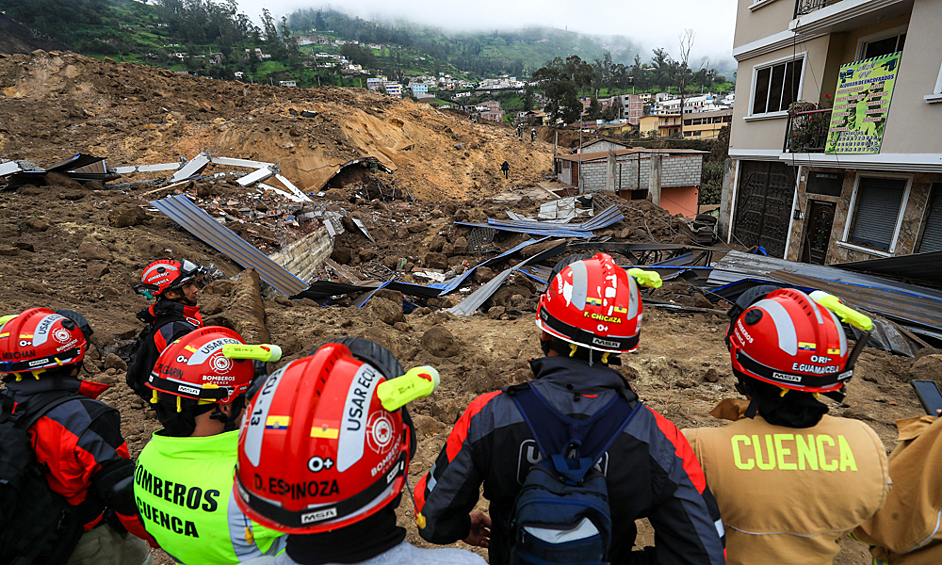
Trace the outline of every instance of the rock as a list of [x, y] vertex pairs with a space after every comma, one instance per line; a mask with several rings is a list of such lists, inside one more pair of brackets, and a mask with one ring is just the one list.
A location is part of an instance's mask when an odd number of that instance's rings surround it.
[[277, 304], [288, 307], [293, 307], [293, 302], [285, 296], [279, 294], [279, 295], [275, 296], [274, 300]]
[[393, 302], [397, 304], [402, 304], [404, 299], [402, 292], [393, 290], [386, 288], [384, 288], [377, 291], [374, 296], [384, 298]]
[[925, 379], [934, 381], [937, 385], [942, 385], [942, 354], [929, 354], [918, 358], [912, 365], [909, 372], [910, 379]]
[[865, 421], [874, 421], [873, 417], [862, 407], [858, 406], [854, 406], [846, 409], [842, 414], [843, 417], [855, 419]]
[[211, 296], [208, 300], [202, 301], [200, 309], [202, 315], [207, 316], [212, 316], [221, 313], [225, 308], [224, 299], [220, 296]]
[[43, 219], [33, 217], [35, 218], [30, 218], [25, 221], [26, 227], [33, 231], [39, 232], [43, 232], [49, 229], [50, 224]]
[[428, 247], [428, 251], [437, 253], [441, 252], [443, 247], [447, 242], [446, 238], [440, 235], [435, 235], [437, 236], [433, 237]]
[[698, 293], [694, 293], [692, 297], [694, 306], [699, 308], [710, 309], [714, 308], [713, 304], [702, 294]]
[[[81, 183], [64, 174], [55, 172], [51, 172], [44, 175], [44, 180], [47, 185], [67, 189], [71, 192], [77, 192], [81, 194], [77, 199], [83, 197], [85, 193], [85, 190]], [[73, 198], [65, 198], [71, 200]]]
[[15, 256], [19, 254], [20, 250], [18, 247], [9, 245], [0, 245], [0, 255], [5, 256]]
[[266, 315], [260, 293], [260, 285], [257, 272], [253, 269], [245, 269], [234, 282], [233, 289], [228, 299], [225, 311], [235, 330], [245, 339], [246, 343], [270, 343], [270, 335], [265, 324]]
[[447, 257], [441, 253], [437, 253], [431, 252], [426, 255], [424, 260], [425, 262], [425, 266], [430, 268], [443, 269], [443, 270], [448, 268], [448, 264]]
[[720, 377], [719, 373], [713, 368], [709, 368], [702, 376], [702, 381], [707, 382], [714, 383], [719, 381]]
[[422, 347], [430, 353], [438, 357], [451, 357], [455, 355], [459, 352], [460, 347], [453, 335], [447, 329], [440, 325], [435, 325], [423, 334], [421, 341]]
[[409, 233], [416, 234], [414, 233], [419, 233], [426, 230], [427, 226], [424, 222], [417, 222], [408, 225], [407, 228]]
[[440, 422], [436, 419], [432, 417], [420, 414], [413, 414], [412, 419], [416, 429], [417, 433], [420, 438], [436, 435], [446, 430], [448, 426]]
[[7, 241], [18, 237], [21, 233], [21, 229], [19, 225], [15, 224], [5, 224], [0, 226], [0, 240]]
[[445, 243], [442, 248], [441, 253], [447, 257], [451, 257], [455, 255], [454, 245], [450, 243]]
[[341, 222], [345, 230], [355, 234], [359, 234], [361, 233], [359, 229], [354, 222], [352, 217], [348, 216], [343, 216]]
[[491, 280], [495, 275], [492, 269], [486, 266], [482, 266], [477, 268], [474, 272], [472, 277], [476, 283], [483, 284]]
[[110, 266], [106, 263], [95, 261], [87, 263], [86, 271], [87, 277], [92, 280], [98, 280], [104, 275], [110, 273]]
[[14, 246], [21, 250], [27, 251], [32, 253], [36, 251], [35, 250], [33, 244], [26, 242], [20, 241], [14, 243]]
[[364, 248], [359, 250], [358, 254], [360, 261], [365, 263], [375, 258], [377, 254], [375, 250], [368, 248]]
[[90, 236], [85, 238], [79, 246], [77, 254], [79, 258], [88, 261], [101, 261], [108, 262], [112, 260], [111, 252], [99, 241]]
[[697, 385], [697, 383], [691, 379], [687, 378], [683, 378], [678, 380], [674, 383], [678, 388], [685, 389], [695, 388]]
[[352, 256], [351, 252], [348, 248], [342, 247], [335, 247], [332, 252], [330, 257], [334, 261], [340, 264], [348, 264], [351, 260]]
[[397, 322], [393, 325], [397, 331], [404, 333], [408, 333], [412, 329], [410, 325], [406, 322]]
[[76, 201], [80, 200], [85, 197], [86, 193], [84, 190], [68, 190], [61, 192], [58, 196], [60, 200]]
[[410, 233], [408, 227], [404, 226], [398, 228], [397, 233], [397, 239], [402, 240], [404, 240], [408, 238]]
[[200, 293], [212, 295], [228, 295], [232, 290], [235, 284], [233, 281], [226, 279], [221, 279], [212, 282], [203, 289]]
[[463, 237], [458, 237], [454, 243], [454, 255], [466, 255], [468, 252], [468, 242], [467, 238]]
[[487, 312], [488, 318], [493, 320], [496, 319], [500, 319], [501, 316], [505, 314], [506, 308], [502, 306], [492, 306]]
[[38, 294], [45, 294], [48, 292], [48, 288], [42, 283], [38, 281], [32, 280], [28, 280], [23, 283], [24, 290]]
[[145, 212], [140, 207], [131, 205], [122, 205], [109, 212], [108, 217], [109, 224], [115, 227], [120, 228], [133, 226], [141, 224], [146, 220], [147, 216]]
[[105, 369], [114, 369], [121, 372], [127, 372], [127, 363], [119, 357], [112, 353], [107, 356], [104, 360], [104, 365]]
[[368, 310], [373, 318], [378, 319], [391, 326], [404, 321], [404, 317], [401, 302], [397, 304], [392, 301], [385, 298], [374, 296], [367, 304]]
[[451, 216], [455, 215], [458, 209], [457, 205], [453, 203], [449, 202], [443, 206], [443, 211], [445, 215]]
[[452, 399], [444, 399], [432, 404], [430, 410], [434, 418], [447, 426], [453, 425], [457, 420], [461, 413], [461, 409], [457, 405]]

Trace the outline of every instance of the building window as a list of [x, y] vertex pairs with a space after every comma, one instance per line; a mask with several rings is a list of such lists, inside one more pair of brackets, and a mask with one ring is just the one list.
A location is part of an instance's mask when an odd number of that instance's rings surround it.
[[908, 197], [910, 179], [904, 178], [859, 177], [857, 186], [853, 196], [853, 215], [848, 226], [850, 230], [845, 230], [845, 242], [857, 244], [890, 253], [894, 252], [901, 219]]
[[931, 189], [930, 200], [925, 215], [923, 233], [920, 243], [916, 251], [919, 252], [942, 251], [942, 183], [934, 183]]
[[752, 115], [786, 111], [791, 103], [799, 98], [800, 88], [803, 68], [804, 56], [792, 60], [781, 62], [760, 68], [756, 66], [754, 73]]
[[805, 191], [810, 194], [815, 194], [836, 197], [841, 196], [844, 175], [840, 173], [829, 173], [813, 171], [809, 173]]
[[905, 26], [900, 28], [896, 28], [861, 38], [857, 55], [859, 59], [866, 59], [894, 53], [903, 50], [906, 34]]

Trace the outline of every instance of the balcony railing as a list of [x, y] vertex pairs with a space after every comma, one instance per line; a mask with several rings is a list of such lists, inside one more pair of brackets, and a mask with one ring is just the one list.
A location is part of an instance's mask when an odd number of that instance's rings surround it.
[[832, 5], [842, 0], [796, 0], [794, 18], [811, 13], [817, 10]]
[[784, 153], [824, 153], [831, 117], [832, 108], [805, 111], [790, 111], [783, 149]]

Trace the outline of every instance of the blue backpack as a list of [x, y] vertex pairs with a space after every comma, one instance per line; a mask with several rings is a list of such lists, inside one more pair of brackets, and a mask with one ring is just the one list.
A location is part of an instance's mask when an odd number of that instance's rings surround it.
[[628, 424], [641, 405], [628, 389], [624, 389], [609, 404], [586, 420], [576, 420], [560, 413], [528, 385], [507, 389], [535, 439], [542, 459], [531, 467], [516, 501], [511, 524], [512, 546], [510, 560], [511, 565], [536, 565], [559, 564], [599, 565], [607, 563], [612, 533], [612, 524], [605, 476], [597, 467], [604, 454]]

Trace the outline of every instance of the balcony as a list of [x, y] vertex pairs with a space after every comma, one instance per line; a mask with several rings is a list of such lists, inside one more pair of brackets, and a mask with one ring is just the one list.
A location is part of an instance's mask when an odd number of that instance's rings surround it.
[[822, 8], [832, 5], [841, 1], [842, 0], [796, 0], [794, 18], [809, 14]]
[[816, 109], [804, 109], [809, 107], [816, 108], [816, 104], [796, 103], [789, 111], [789, 117], [784, 142], [783, 153], [824, 153], [831, 117], [832, 108]]

